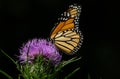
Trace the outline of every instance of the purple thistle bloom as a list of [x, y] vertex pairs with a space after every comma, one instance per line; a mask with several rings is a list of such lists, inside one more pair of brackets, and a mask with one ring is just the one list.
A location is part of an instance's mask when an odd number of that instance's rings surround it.
[[35, 58], [40, 55], [44, 57], [45, 57], [46, 60], [50, 59], [49, 60], [54, 64], [59, 64], [59, 62], [60, 62], [62, 57], [59, 53], [56, 48], [52, 43], [47, 41], [48, 40], [42, 39], [32, 39], [34, 40], [29, 40], [25, 45], [24, 44], [20, 50], [20, 54], [19, 58], [21, 62], [22, 63], [26, 62], [28, 60], [29, 63], [33, 63], [31, 62], [34, 61]]

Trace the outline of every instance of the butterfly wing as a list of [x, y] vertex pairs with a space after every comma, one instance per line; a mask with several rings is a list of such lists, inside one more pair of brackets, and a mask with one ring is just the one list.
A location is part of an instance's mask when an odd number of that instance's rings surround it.
[[79, 21], [80, 10], [81, 10], [80, 6], [75, 5], [71, 5], [67, 11], [62, 14], [61, 18], [59, 18], [59, 22], [60, 21], [54, 29], [51, 34], [50, 38], [57, 47], [62, 50], [66, 53], [68, 54], [72, 54], [77, 51], [80, 47], [81, 46], [83, 37], [81, 33], [78, 28], [79, 24], [78, 20]]

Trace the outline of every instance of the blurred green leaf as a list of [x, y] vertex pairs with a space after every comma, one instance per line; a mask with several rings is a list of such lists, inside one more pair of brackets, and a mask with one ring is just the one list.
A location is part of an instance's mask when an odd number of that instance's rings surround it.
[[0, 73], [4, 75], [9, 79], [14, 79], [12, 77], [5, 72], [1, 70], [0, 69]]
[[89, 72], [88, 74], [88, 79], [91, 79]]

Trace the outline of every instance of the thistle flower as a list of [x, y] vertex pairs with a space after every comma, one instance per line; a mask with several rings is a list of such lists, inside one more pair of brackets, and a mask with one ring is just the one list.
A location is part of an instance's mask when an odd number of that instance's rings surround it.
[[49, 60], [54, 64], [58, 64], [60, 61], [62, 57], [59, 53], [54, 45], [50, 42], [44, 39], [33, 39], [31, 40], [30, 40], [25, 44], [21, 47], [20, 51], [20, 55], [19, 58], [21, 63], [25, 63], [27, 61], [30, 63], [32, 63], [35, 59], [37, 56], [43, 56], [45, 59], [46, 60], [48, 61]]

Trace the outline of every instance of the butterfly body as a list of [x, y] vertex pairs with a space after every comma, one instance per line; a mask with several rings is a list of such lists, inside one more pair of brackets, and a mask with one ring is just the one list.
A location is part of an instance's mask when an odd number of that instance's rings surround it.
[[52, 41], [56, 46], [57, 47], [63, 51], [67, 54], [68, 54], [70, 55], [75, 53], [80, 47], [82, 43], [83, 36], [82, 36], [81, 32], [78, 27], [79, 25], [79, 17], [81, 10], [80, 6], [74, 5], [70, 5], [68, 10], [66, 11], [62, 14], [61, 13], [61, 17], [58, 19], [59, 21], [58, 23], [53, 30], [50, 36], [50, 38]]

